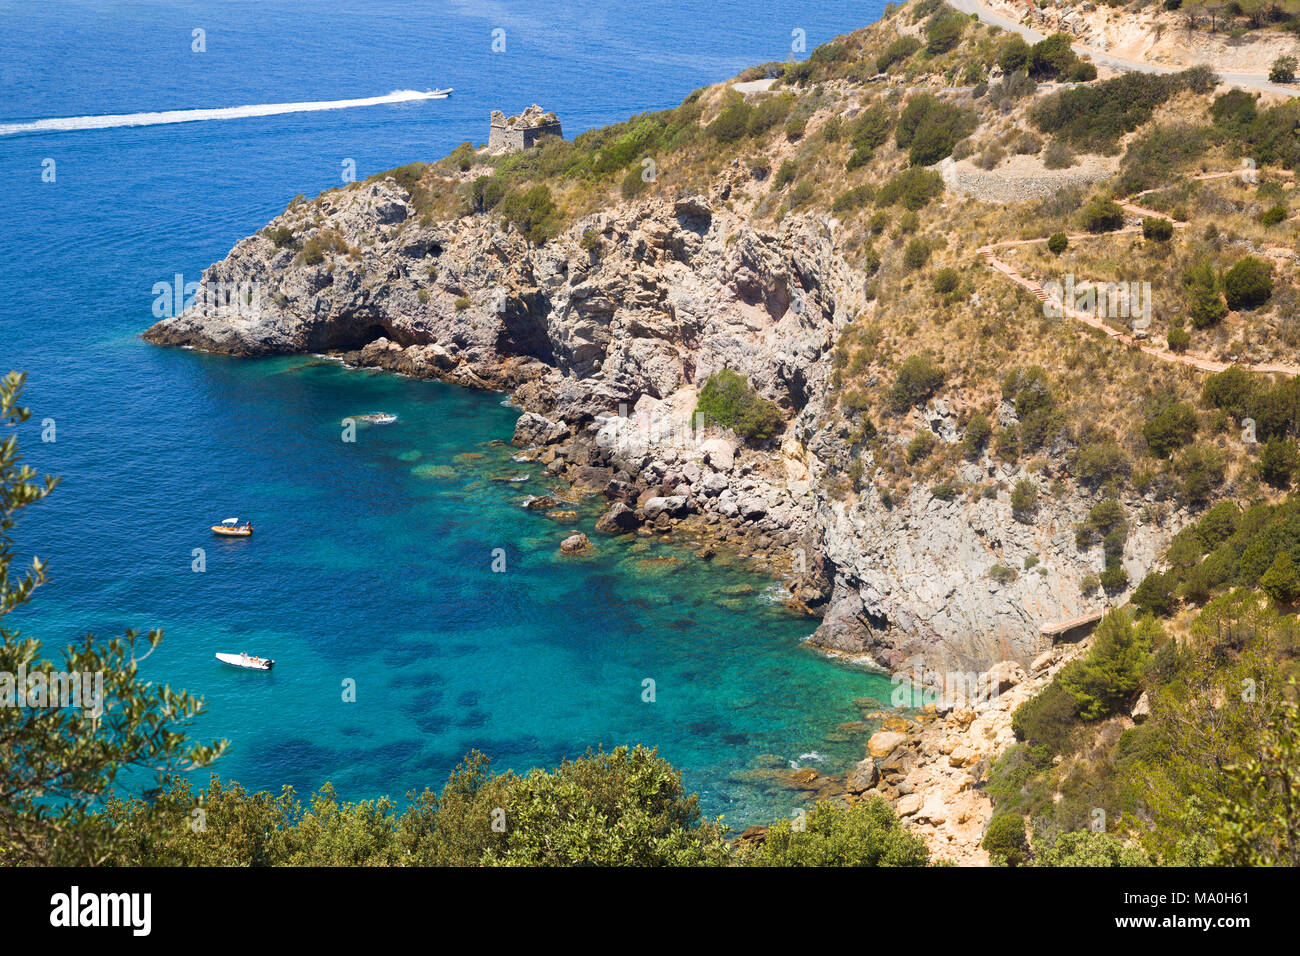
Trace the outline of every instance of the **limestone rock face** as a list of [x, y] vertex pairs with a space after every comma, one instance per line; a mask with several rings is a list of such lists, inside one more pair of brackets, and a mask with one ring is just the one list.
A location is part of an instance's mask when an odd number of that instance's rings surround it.
[[[837, 248], [835, 220], [812, 214], [790, 214], [772, 229], [759, 229], [727, 207], [727, 182], [702, 195], [632, 200], [584, 217], [541, 246], [486, 214], [430, 223], [395, 179], [363, 183], [295, 205], [203, 273], [199, 304], [146, 330], [148, 341], [244, 356], [331, 352], [349, 364], [509, 391], [522, 411], [512, 440], [554, 474], [624, 504], [642, 517], [613, 516], [626, 531], [635, 519], [664, 532], [693, 517], [747, 532], [746, 551], [780, 555], [795, 606], [825, 615], [810, 642], [831, 652], [867, 657], [894, 670], [920, 660], [930, 667], [981, 671], [1002, 659], [1027, 664], [1046, 649], [1041, 627], [1123, 599], [1125, 595], [1083, 595], [1079, 582], [1103, 570], [1101, 548], [1078, 548], [1072, 532], [1092, 503], [1087, 494], [1041, 495], [1037, 513], [1016, 521], [1008, 489], [1023, 477], [1042, 483], [1056, 476], [1024, 473], [987, 457], [962, 464], [962, 481], [999, 488], [993, 497], [939, 499], [919, 482], [900, 500], [882, 500], [870, 451], [854, 443], [831, 386], [833, 345], [854, 316], [867, 309], [862, 280]], [[692, 419], [699, 389], [713, 372], [735, 369], [783, 412], [785, 432], [758, 448], [723, 430], [696, 432]], [[1131, 530], [1122, 561], [1132, 583], [1140, 582], [1188, 516], [1178, 512], [1159, 525], [1143, 521], [1141, 500], [1123, 501]], [[958, 442], [964, 411], [942, 396], [910, 414], [906, 428], [929, 430], [938, 442]], [[1015, 424], [1015, 408], [1004, 401], [998, 423]], [[864, 479], [845, 493], [849, 469], [859, 468]], [[990, 577], [994, 564], [1015, 573]]]

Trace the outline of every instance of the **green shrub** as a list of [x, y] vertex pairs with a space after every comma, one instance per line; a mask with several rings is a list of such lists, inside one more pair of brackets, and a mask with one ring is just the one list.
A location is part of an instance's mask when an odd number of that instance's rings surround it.
[[496, 207], [504, 197], [506, 188], [502, 180], [495, 176], [485, 175], [476, 178], [471, 185], [471, 200], [475, 211], [482, 212], [490, 210]]
[[1300, 468], [1300, 450], [1295, 441], [1286, 438], [1274, 437], [1266, 441], [1261, 449], [1258, 462], [1259, 476], [1267, 483], [1275, 487], [1284, 489], [1290, 487], [1297, 468]]
[[1049, 251], [1058, 256], [1062, 254], [1067, 249], [1069, 244], [1067, 235], [1063, 232], [1056, 232], [1049, 237], [1047, 244]]
[[916, 354], [907, 358], [900, 367], [890, 393], [890, 404], [897, 412], [925, 403], [944, 383], [944, 371], [925, 354]]
[[1088, 151], [1112, 154], [1117, 151], [1125, 134], [1133, 131], [1151, 119], [1154, 109], [1179, 92], [1186, 90], [1201, 93], [1209, 92], [1215, 84], [1216, 78], [1211, 70], [1197, 67], [1174, 74], [1159, 75], [1130, 72], [1099, 83], [1059, 91], [1048, 96], [1033, 106], [1029, 118], [1041, 131], [1055, 134], [1074, 147]]
[[[1080, 830], [1060, 834], [1052, 846], [1045, 851], [1036, 852], [1034, 865], [1040, 867], [1147, 867], [1155, 865], [1148, 853], [1138, 844], [1126, 845], [1108, 833]], [[1173, 2], [1175, 10], [1182, 0], [1166, 0], [1166, 9]]]
[[1225, 273], [1223, 281], [1225, 297], [1229, 308], [1236, 310], [1243, 310], [1256, 308], [1268, 301], [1273, 291], [1273, 282], [1271, 265], [1251, 256], [1246, 256], [1239, 260]]
[[1197, 428], [1197, 416], [1194, 408], [1186, 402], [1175, 402], [1167, 406], [1143, 425], [1142, 433], [1151, 452], [1156, 458], [1168, 458], [1177, 449], [1184, 446], [1194, 438]]
[[1095, 631], [1093, 646], [1086, 655], [1066, 666], [1057, 677], [1063, 688], [1075, 698], [1080, 716], [1087, 721], [1102, 719], [1125, 709], [1135, 695], [1152, 648], [1161, 631], [1159, 625], [1149, 615], [1136, 624], [1123, 610], [1115, 609], [1106, 614]]
[[966, 426], [963, 438], [963, 447], [968, 457], [977, 457], [987, 443], [992, 433], [992, 426], [987, 417], [980, 413], [972, 415]]
[[930, 243], [922, 237], [914, 237], [905, 247], [902, 259], [904, 266], [909, 270], [916, 270], [922, 268], [928, 260], [931, 252]]
[[1151, 217], [1144, 217], [1142, 224], [1142, 234], [1145, 239], [1163, 242], [1171, 240], [1173, 234], [1173, 224], [1167, 219]]
[[1094, 197], [1083, 208], [1080, 215], [1083, 227], [1092, 233], [1102, 233], [1116, 230], [1122, 228], [1124, 223], [1124, 212], [1118, 204], [1100, 197]]
[[916, 211], [925, 207], [930, 201], [943, 193], [944, 183], [941, 174], [935, 171], [921, 168], [910, 168], [893, 177], [882, 186], [876, 196], [876, 204], [881, 208], [901, 203], [905, 209]]
[[1269, 81], [1275, 83], [1294, 83], [1296, 79], [1297, 63], [1297, 57], [1285, 55], [1277, 57], [1271, 66], [1269, 74]]
[[1287, 211], [1285, 206], [1278, 204], [1265, 210], [1259, 217], [1260, 223], [1266, 227], [1271, 227], [1279, 224], [1287, 219]]
[[542, 184], [537, 184], [522, 192], [511, 192], [501, 201], [500, 208], [505, 222], [513, 226], [531, 242], [538, 244], [544, 243], [558, 231], [558, 213], [548, 187]]
[[1033, 481], [1025, 478], [1019, 480], [1013, 488], [1010, 501], [1014, 517], [1019, 521], [1027, 521], [1037, 509], [1038, 488]]
[[1031, 47], [1025, 65], [1030, 76], [1039, 79], [1062, 79], [1079, 63], [1078, 58], [1071, 48], [1072, 39], [1068, 34], [1058, 33], [1046, 37]]
[[928, 93], [913, 95], [901, 113], [895, 129], [895, 141], [899, 147], [908, 150], [910, 165], [915, 166], [931, 166], [950, 155], [956, 143], [972, 133], [978, 124], [978, 115], [974, 110], [944, 101]]
[[455, 299], [453, 304], [456, 311], [458, 312], [467, 310], [472, 305], [471, 300], [467, 297], [462, 296]]
[[1017, 739], [1033, 747], [1043, 747], [1052, 753], [1060, 753], [1067, 749], [1069, 740], [1078, 728], [1077, 713], [1077, 704], [1073, 696], [1064, 690], [1058, 678], [1048, 684], [1039, 694], [1017, 707], [1012, 716], [1012, 729]]
[[1272, 563], [1261, 579], [1261, 586], [1268, 596], [1279, 603], [1289, 605], [1294, 603], [1300, 596], [1300, 571], [1287, 550], [1280, 550]]
[[1176, 582], [1172, 576], [1153, 572], [1146, 576], [1134, 591], [1129, 602], [1141, 611], [1165, 617], [1173, 613], [1177, 605], [1177, 595]]
[[1198, 329], [1208, 328], [1218, 323], [1226, 315], [1228, 310], [1219, 289], [1219, 283], [1212, 266], [1208, 260], [1201, 260], [1188, 269], [1183, 276], [1182, 282], [1189, 305], [1189, 317], [1194, 327]]
[[732, 90], [727, 93], [724, 107], [706, 129], [707, 133], [721, 143], [727, 144], [736, 142], [749, 133], [753, 110], [739, 93]]
[[954, 267], [944, 267], [935, 272], [932, 283], [933, 290], [939, 295], [948, 296], [955, 292], [960, 287], [960, 275]]
[[284, 225], [276, 227], [268, 227], [264, 230], [264, 234], [273, 244], [277, 248], [292, 247], [295, 243], [295, 237], [292, 229]]
[[884, 52], [877, 57], [875, 64], [876, 71], [882, 73], [888, 71], [891, 66], [908, 58], [921, 49], [922, 44], [915, 36], [902, 36], [891, 42]]
[[991, 861], [996, 865], [1016, 867], [1030, 862], [1030, 850], [1023, 819], [1019, 814], [1009, 813], [1000, 813], [994, 815], [983, 838], [981, 845], [989, 854]]
[[1181, 353], [1185, 351], [1190, 347], [1191, 341], [1190, 333], [1181, 327], [1173, 327], [1168, 330], [1167, 339], [1168, 346], [1172, 351]]
[[1027, 69], [1031, 48], [1020, 35], [1013, 35], [1001, 45], [998, 56], [998, 63], [1004, 74], [1010, 74]]
[[825, 801], [817, 803], [804, 817], [802, 827], [796, 828], [790, 819], [779, 820], [769, 827], [761, 845], [740, 850], [740, 862], [747, 866], [806, 867], [924, 866], [929, 858], [924, 840], [904, 827], [888, 802], [880, 795], [872, 795], [869, 799], [851, 806]]
[[946, 502], [954, 500], [957, 494], [956, 489], [949, 483], [945, 482], [932, 486], [930, 490], [932, 497]]
[[928, 456], [933, 450], [935, 443], [935, 438], [930, 432], [918, 432], [906, 447], [906, 457], [909, 464], [915, 464]]
[[927, 37], [926, 52], [932, 55], [940, 55], [953, 49], [959, 43], [968, 18], [956, 13], [942, 12], [937, 14], [928, 22], [925, 32]]
[[775, 404], [760, 396], [740, 374], [728, 369], [723, 369], [711, 374], [699, 392], [695, 414], [698, 425], [716, 424], [730, 429], [747, 440], [766, 440], [784, 429], [784, 420]]
[[1130, 470], [1130, 464], [1128, 456], [1116, 442], [1103, 440], [1089, 443], [1081, 447], [1075, 457], [1074, 470], [1077, 478], [1086, 486], [1095, 487], [1127, 476]]
[[987, 574], [990, 579], [1001, 585], [1012, 583], [1018, 578], [1018, 572], [1014, 569], [998, 563], [996, 563], [989, 568]]

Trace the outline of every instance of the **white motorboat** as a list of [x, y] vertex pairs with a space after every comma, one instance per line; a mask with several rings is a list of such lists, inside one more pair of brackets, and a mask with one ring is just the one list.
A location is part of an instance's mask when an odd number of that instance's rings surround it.
[[453, 88], [448, 88], [444, 89], [435, 89], [429, 92], [431, 97], [440, 99], [447, 98], [450, 93], [453, 92]]
[[229, 665], [242, 668], [267, 671], [271, 670], [274, 664], [274, 660], [249, 655], [245, 653], [234, 654], [217, 652], [215, 655], [218, 660]]

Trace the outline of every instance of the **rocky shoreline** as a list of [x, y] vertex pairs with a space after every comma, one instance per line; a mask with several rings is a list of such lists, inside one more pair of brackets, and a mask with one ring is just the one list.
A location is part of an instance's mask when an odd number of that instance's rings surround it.
[[[1106, 599], [1084, 595], [1079, 582], [1101, 570], [1101, 551], [1076, 547], [1072, 530], [1088, 513], [1086, 497], [1047, 495], [1053, 472], [1031, 473], [984, 457], [966, 464], [961, 481], [993, 490], [977, 499], [940, 500], [919, 484], [898, 500], [885, 501], [874, 481], [845, 494], [843, 477], [864, 453], [834, 405], [831, 353], [839, 334], [855, 316], [875, 308], [837, 247], [837, 222], [827, 215], [791, 214], [773, 231], [756, 228], [728, 202], [749, 172], [731, 166], [706, 195], [628, 201], [582, 219], [540, 247], [481, 213], [442, 223], [416, 216], [408, 194], [394, 179], [372, 181], [296, 204], [203, 273], [203, 288], [259, 288], [258, 309], [210, 310], [195, 306], [148, 329], [146, 340], [243, 356], [322, 352], [341, 355], [346, 363], [510, 392], [522, 410], [514, 442], [582, 493], [606, 495], [601, 531], [661, 533], [694, 528], [704, 553], [720, 547], [759, 557], [758, 564], [789, 579], [794, 604], [824, 617], [810, 641], [829, 651], [899, 669], [918, 659], [931, 666], [981, 670], [1007, 658], [1027, 663], [1044, 648], [1043, 623], [1079, 616]], [[788, 419], [784, 435], [755, 448], [726, 433], [698, 433], [690, 427], [699, 385], [724, 367], [739, 372]], [[960, 442], [959, 410], [936, 398], [886, 440], [905, 444], [912, 429], [929, 430], [937, 443]], [[1123, 560], [1132, 580], [1140, 580], [1177, 528], [1134, 522]], [[1022, 478], [1042, 486], [1041, 507], [1028, 523], [1012, 513], [1009, 489]], [[990, 567], [1036, 569], [994, 581]], [[1015, 422], [1015, 410], [1004, 403], [998, 424]]]

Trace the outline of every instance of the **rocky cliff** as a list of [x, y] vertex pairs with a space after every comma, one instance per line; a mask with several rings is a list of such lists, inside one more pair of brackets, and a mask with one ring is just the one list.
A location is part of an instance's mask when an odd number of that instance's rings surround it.
[[[944, 500], [917, 486], [902, 500], [884, 502], [874, 486], [844, 492], [840, 478], [860, 456], [869, 474], [873, 465], [827, 399], [832, 348], [849, 317], [865, 307], [864, 276], [849, 266], [837, 243], [837, 222], [824, 214], [797, 214], [762, 230], [727, 208], [732, 184], [746, 173], [733, 169], [707, 194], [628, 201], [577, 221], [551, 241], [537, 246], [483, 213], [443, 222], [414, 216], [409, 193], [393, 179], [371, 182], [295, 205], [204, 273], [203, 288], [257, 288], [250, 302], [215, 311], [199, 304], [148, 329], [147, 340], [244, 356], [336, 351], [348, 362], [512, 392], [523, 410], [515, 439], [582, 492], [606, 495], [612, 507], [600, 530], [694, 528], [747, 553], [762, 553], [772, 568], [789, 576], [794, 600], [825, 617], [812, 640], [833, 652], [867, 656], [896, 669], [917, 658], [934, 667], [982, 668], [1010, 657], [1026, 663], [1043, 649], [1042, 624], [1078, 615], [1105, 600], [1081, 595], [1080, 580], [1101, 570], [1101, 550], [1077, 548], [1072, 530], [1088, 511], [1081, 497], [1046, 495], [1034, 516], [1013, 516], [1007, 488], [1023, 476], [1045, 485], [1051, 472], [1032, 475], [984, 457], [968, 463], [969, 478], [998, 490], [975, 500]], [[760, 447], [747, 447], [732, 434], [694, 432], [690, 426], [697, 387], [723, 367], [740, 372], [789, 419], [783, 437]], [[1131, 578], [1138, 581], [1167, 543], [1168, 530], [1136, 524], [1124, 556]], [[948, 444], [961, 438], [953, 410], [935, 399], [908, 422]]]

